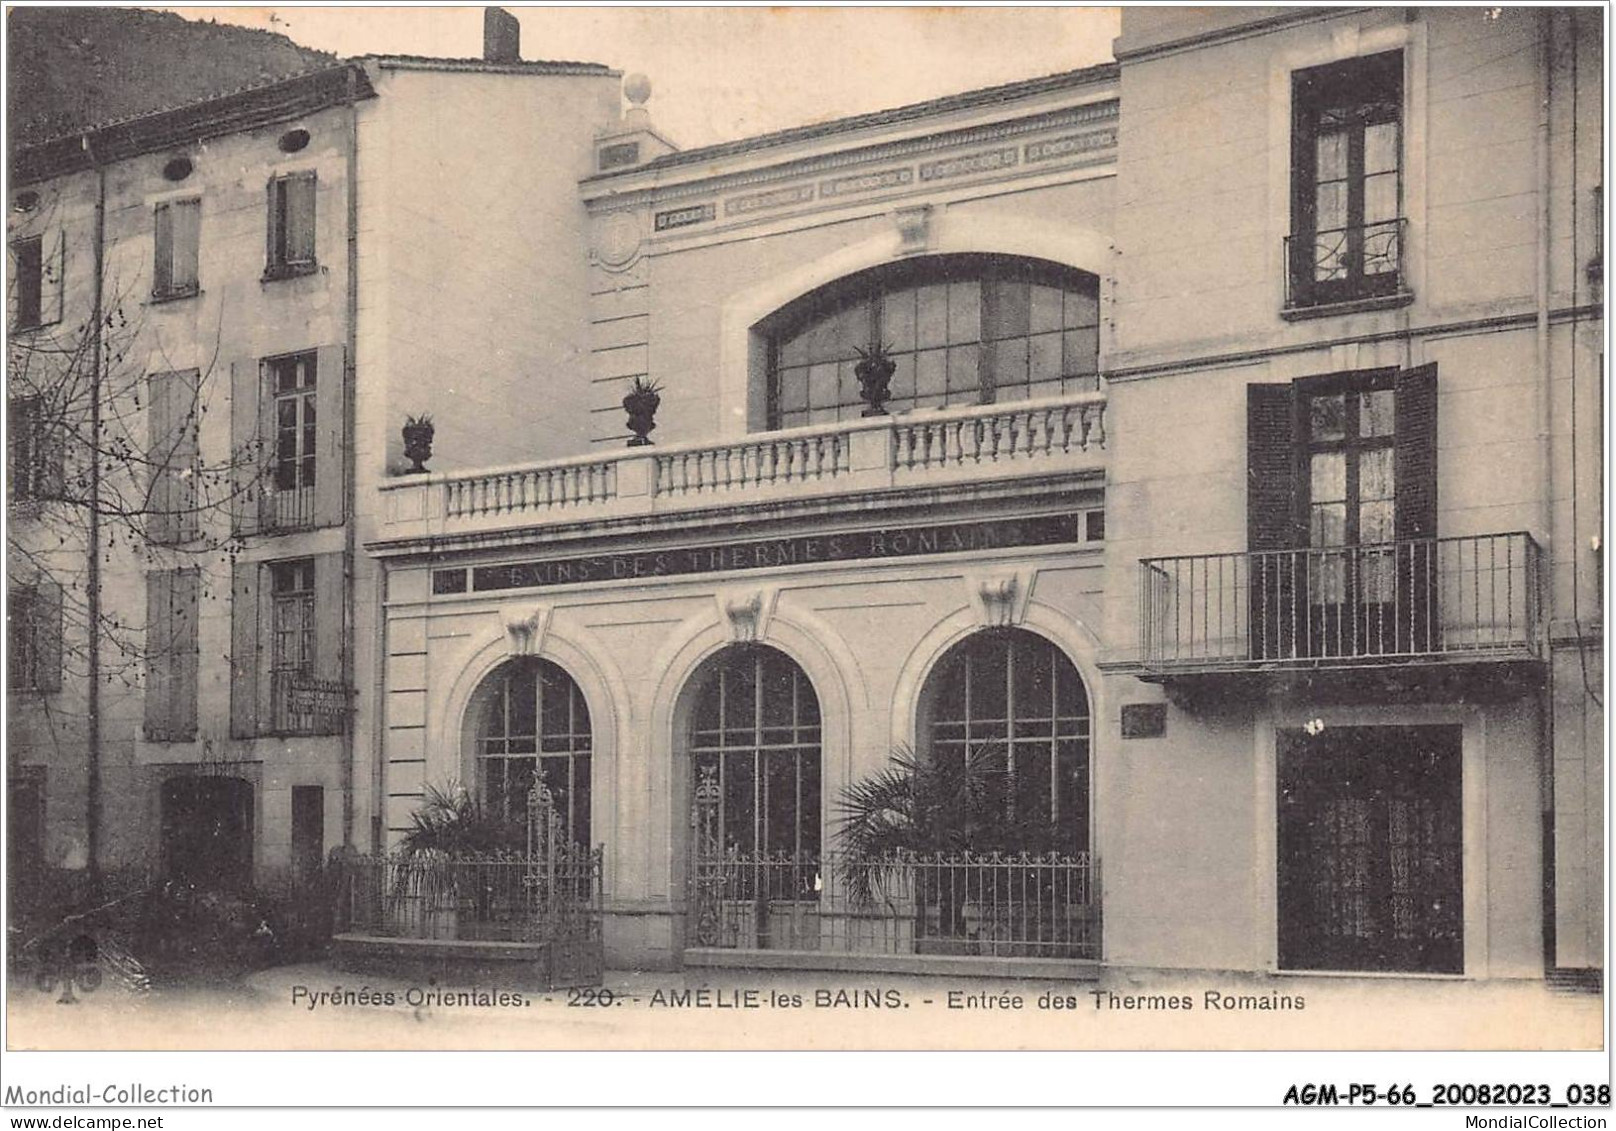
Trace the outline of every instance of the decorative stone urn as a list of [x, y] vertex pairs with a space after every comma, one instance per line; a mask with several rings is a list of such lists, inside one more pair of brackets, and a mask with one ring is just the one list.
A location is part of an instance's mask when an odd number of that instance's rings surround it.
[[887, 354], [885, 344], [868, 351], [855, 347], [861, 359], [855, 366], [855, 372], [860, 384], [860, 395], [868, 407], [862, 413], [863, 418], [886, 415], [885, 404], [890, 397], [890, 383], [897, 365]]
[[402, 429], [404, 444], [404, 455], [412, 462], [407, 474], [426, 473], [427, 469], [424, 462], [432, 457], [432, 445], [435, 432], [434, 424], [430, 415], [412, 416], [407, 417]]
[[632, 447], [650, 445], [649, 433], [656, 427], [654, 417], [660, 405], [660, 386], [655, 382], [637, 376], [621, 403], [628, 417], [628, 428], [634, 434], [626, 446]]

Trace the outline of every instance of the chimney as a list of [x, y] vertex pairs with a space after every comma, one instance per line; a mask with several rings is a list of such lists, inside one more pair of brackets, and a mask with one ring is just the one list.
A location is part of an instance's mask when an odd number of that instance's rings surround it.
[[495, 63], [514, 63], [520, 61], [520, 24], [514, 16], [502, 8], [489, 7], [484, 9], [483, 57], [485, 61]]

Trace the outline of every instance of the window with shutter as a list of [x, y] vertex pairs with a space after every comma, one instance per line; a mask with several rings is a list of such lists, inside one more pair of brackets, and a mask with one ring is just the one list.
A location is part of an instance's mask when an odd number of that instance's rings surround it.
[[316, 268], [315, 233], [316, 173], [309, 171], [273, 178], [268, 185], [268, 213], [266, 279], [284, 278], [313, 272]]
[[61, 454], [58, 440], [49, 424], [47, 403], [42, 396], [13, 397], [8, 404], [8, 464], [10, 495], [16, 502], [61, 497]]
[[316, 484], [323, 469], [319, 454], [318, 353], [308, 352], [265, 360], [264, 370], [274, 432], [267, 438], [270, 446], [270, 471], [268, 479], [269, 503], [264, 512], [265, 527], [275, 530], [303, 529], [316, 523]]
[[158, 203], [154, 211], [154, 245], [153, 298], [160, 300], [187, 297], [198, 293], [198, 279], [200, 199]]
[[1305, 655], [1371, 655], [1425, 651], [1431, 644], [1436, 553], [1436, 367], [1407, 370], [1382, 369], [1308, 377], [1289, 385], [1248, 386], [1248, 546], [1251, 551], [1251, 646], [1257, 659]]
[[18, 691], [54, 692], [61, 689], [62, 641], [61, 591], [59, 585], [44, 579], [32, 585], [11, 587], [8, 591], [7, 614], [8, 646], [8, 689]]
[[[269, 733], [315, 735], [340, 733], [346, 720], [347, 697], [344, 680], [345, 623], [343, 601], [346, 574], [341, 553], [262, 564], [254, 585], [268, 593], [254, 604], [258, 619], [253, 621], [254, 630], [260, 622], [267, 628], [260, 648], [254, 640], [255, 670], [249, 678], [237, 669], [243, 726], [256, 721]], [[247, 603], [238, 592], [237, 624], [244, 649], [248, 647]], [[245, 717], [249, 697], [259, 713], [253, 721]]]
[[36, 328], [44, 324], [44, 250], [42, 237], [35, 236], [12, 241], [11, 248], [13, 272], [11, 301], [13, 330], [23, 330]]
[[188, 541], [198, 537], [200, 525], [197, 501], [200, 370], [190, 370], [153, 374], [149, 381], [149, 421], [148, 468], [151, 479], [148, 503], [147, 538], [154, 543], [164, 544]]
[[193, 568], [156, 572], [147, 576], [147, 628], [146, 632], [147, 672], [144, 730], [147, 740], [167, 742], [192, 741], [196, 738], [198, 661], [199, 657], [198, 604], [200, 593], [200, 571]]

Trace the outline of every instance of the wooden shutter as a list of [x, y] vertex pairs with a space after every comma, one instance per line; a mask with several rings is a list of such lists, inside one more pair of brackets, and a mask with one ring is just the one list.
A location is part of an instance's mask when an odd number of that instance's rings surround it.
[[1396, 537], [1403, 540], [1437, 537], [1437, 365], [1430, 364], [1398, 373], [1395, 387], [1395, 415]]
[[286, 237], [286, 262], [293, 264], [311, 264], [315, 263], [316, 175], [312, 172], [295, 174], [284, 182]]
[[30, 329], [44, 323], [44, 279], [45, 237], [33, 237], [12, 241], [9, 245], [11, 269], [10, 284], [8, 288], [8, 323], [15, 329]]
[[232, 446], [230, 458], [232, 473], [231, 495], [233, 524], [237, 534], [252, 534], [259, 530], [262, 502], [269, 485], [264, 475], [266, 440], [260, 427], [264, 411], [259, 362], [252, 360], [231, 362], [231, 424]]
[[[346, 556], [342, 552], [317, 556], [314, 560], [315, 650], [314, 675], [316, 679], [343, 686], [347, 637], [345, 629]], [[340, 733], [346, 716], [343, 710], [321, 719], [321, 733]], [[346, 690], [342, 702], [346, 707]]]
[[273, 274], [284, 262], [284, 239], [282, 235], [282, 182], [272, 177], [268, 182], [266, 188], [267, 213], [266, 228], [266, 275]]
[[149, 741], [171, 741], [172, 691], [172, 671], [174, 622], [172, 604], [172, 572], [161, 571], [146, 574], [146, 620], [145, 643], [147, 679], [144, 697], [144, 734]]
[[147, 506], [148, 513], [147, 534], [150, 541], [161, 543], [185, 542], [198, 536], [200, 525], [197, 512], [198, 414], [200, 370], [190, 370], [153, 374], [149, 382], [149, 434], [148, 459], [151, 484]]
[[59, 692], [62, 686], [63, 642], [62, 589], [57, 583], [43, 579], [37, 584], [34, 611], [36, 618], [34, 637], [37, 653], [37, 668], [34, 689], [43, 692]]
[[1296, 398], [1292, 384], [1255, 384], [1247, 386], [1247, 407], [1248, 549], [1254, 551], [1291, 549], [1299, 544], [1297, 525], [1295, 431]]
[[180, 293], [194, 293], [198, 287], [199, 273], [200, 200], [187, 200], [174, 203], [172, 211], [172, 284]]
[[318, 349], [316, 357], [316, 452], [315, 523], [321, 526], [341, 525], [345, 519], [346, 489], [346, 375], [344, 346], [338, 345]]
[[170, 203], [162, 203], [155, 206], [154, 215], [154, 237], [153, 294], [159, 296], [166, 296], [174, 291], [174, 233], [173, 216]]
[[54, 234], [46, 237], [43, 242], [43, 256], [40, 300], [40, 325], [49, 325], [62, 321], [64, 308], [65, 260], [65, 231], [57, 230]]
[[233, 565], [230, 601], [231, 636], [231, 734], [239, 738], [252, 737], [259, 733], [261, 721], [260, 714], [260, 684], [268, 684], [261, 674], [259, 613], [260, 603], [260, 564], [255, 562], [238, 562]]
[[[169, 460], [174, 445], [175, 419], [172, 374], [159, 373], [150, 375], [147, 406], [149, 431], [147, 456], [149, 483], [146, 505], [147, 516], [146, 533], [149, 541], [164, 544], [175, 542], [177, 535], [173, 496], [176, 483]], [[151, 591], [148, 586], [148, 626], [156, 624], [152, 617], [156, 606], [151, 603]], [[148, 575], [148, 584], [156, 576]], [[148, 687], [148, 702], [151, 697]]]
[[198, 568], [187, 568], [170, 572], [170, 610], [172, 623], [170, 677], [171, 708], [169, 718], [170, 735], [172, 741], [192, 741], [196, 738], [198, 707], [199, 634], [199, 612], [201, 593], [201, 574]]
[[176, 431], [169, 457], [170, 499], [175, 511], [173, 526], [176, 539], [183, 542], [195, 539], [200, 533], [200, 515], [198, 510], [200, 405], [201, 373], [197, 368], [170, 374], [169, 400]]

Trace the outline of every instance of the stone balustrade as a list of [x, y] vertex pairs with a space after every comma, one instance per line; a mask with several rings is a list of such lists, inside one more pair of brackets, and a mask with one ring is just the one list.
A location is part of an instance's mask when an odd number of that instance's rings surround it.
[[742, 506], [853, 492], [1103, 469], [1106, 443], [1105, 393], [1092, 392], [1062, 398], [885, 416], [755, 435], [736, 440], [636, 448], [524, 465], [402, 477], [381, 485], [381, 540], [392, 540], [497, 531], [726, 506]]

